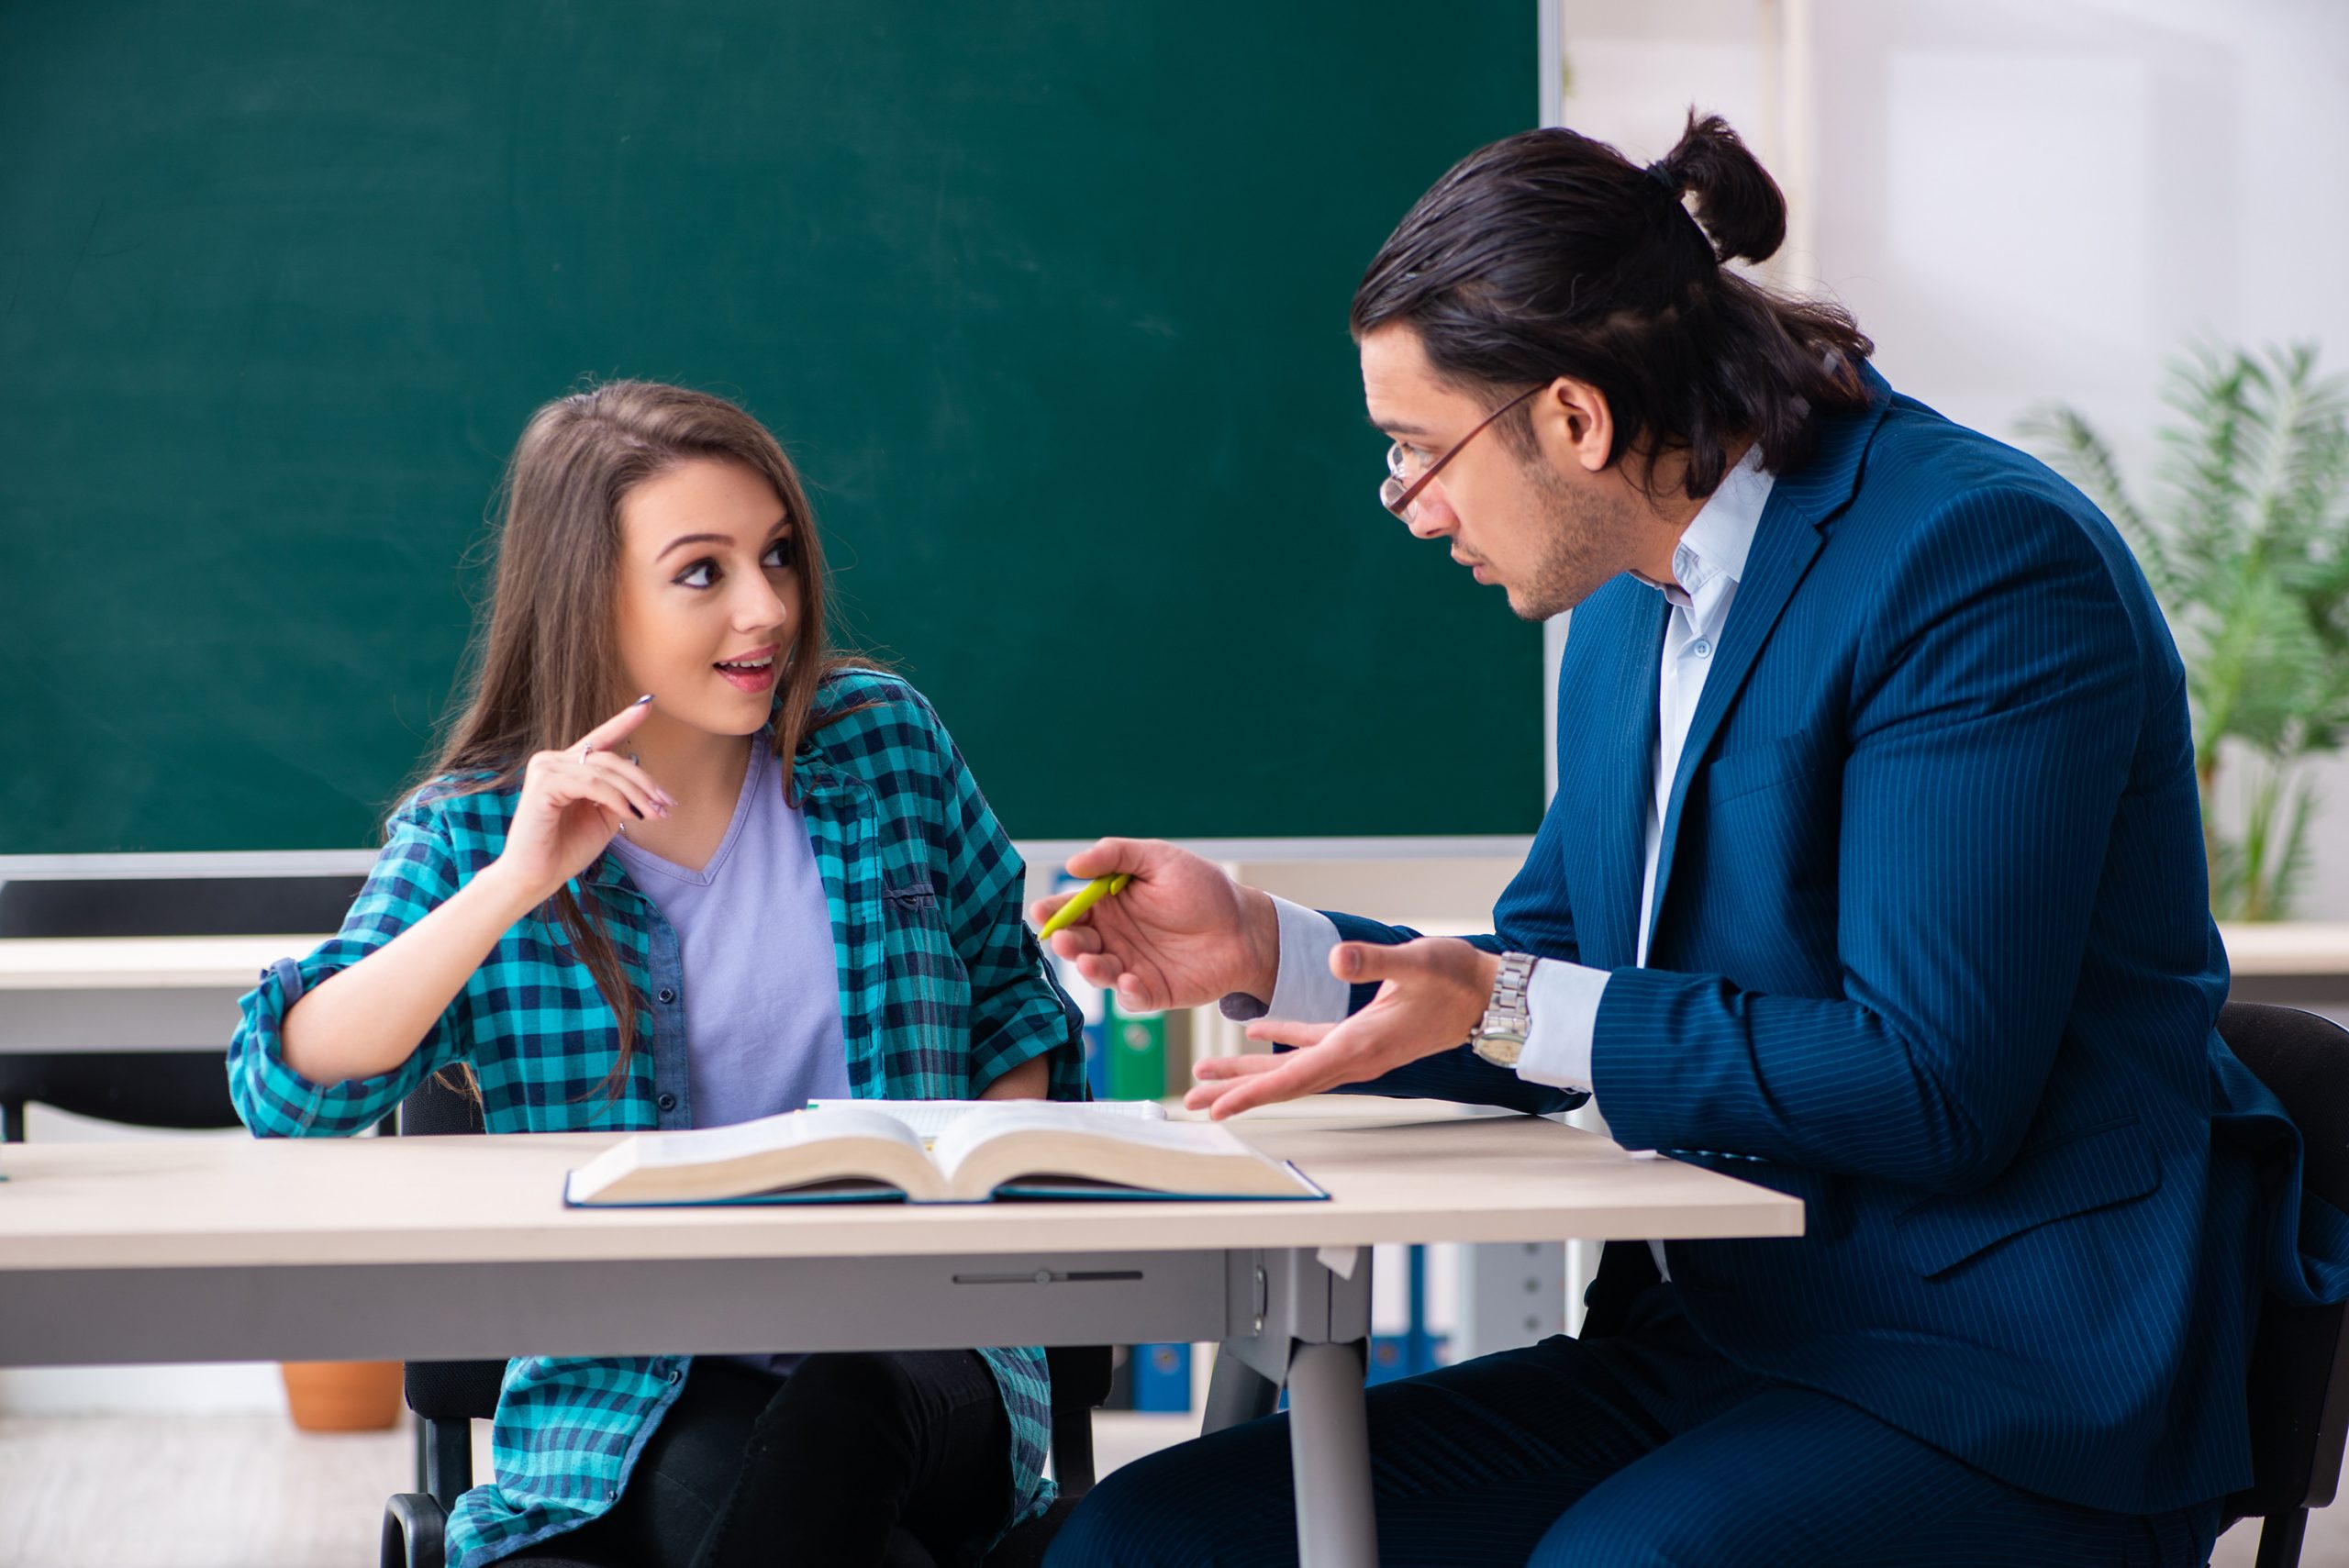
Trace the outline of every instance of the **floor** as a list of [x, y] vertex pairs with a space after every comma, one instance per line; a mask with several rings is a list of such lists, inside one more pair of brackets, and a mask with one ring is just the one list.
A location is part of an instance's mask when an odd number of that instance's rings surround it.
[[[298, 1433], [282, 1415], [0, 1416], [0, 1564], [19, 1568], [361, 1568], [374, 1562], [384, 1500], [411, 1484], [412, 1443], [407, 1432], [323, 1437]], [[1097, 1458], [1105, 1471], [1187, 1435], [1190, 1418], [1105, 1413], [1097, 1419]], [[2313, 1515], [2302, 1568], [2349, 1568], [2349, 1506]], [[2250, 1568], [2256, 1547], [2248, 1524], [2221, 1540], [2215, 1568]], [[476, 1427], [477, 1465], [486, 1465], [485, 1428]]]
[[[21, 1568], [364, 1568], [375, 1562], [385, 1498], [413, 1486], [413, 1440], [406, 1428], [381, 1434], [322, 1435], [300, 1433], [283, 1414], [0, 1416], [0, 1566]], [[1191, 1435], [1196, 1418], [1104, 1413], [1096, 1421], [1097, 1465], [1106, 1470]], [[474, 1424], [476, 1473], [488, 1473], [487, 1426]]]

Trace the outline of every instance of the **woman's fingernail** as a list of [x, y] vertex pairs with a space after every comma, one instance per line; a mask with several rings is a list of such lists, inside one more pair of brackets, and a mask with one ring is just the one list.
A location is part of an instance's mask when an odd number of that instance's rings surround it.
[[652, 694], [647, 693], [639, 697], [632, 706], [640, 706], [650, 703], [652, 699]]

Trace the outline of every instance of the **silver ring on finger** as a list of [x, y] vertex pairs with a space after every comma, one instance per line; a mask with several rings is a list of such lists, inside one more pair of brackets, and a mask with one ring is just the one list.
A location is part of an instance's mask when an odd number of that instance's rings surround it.
[[596, 749], [593, 741], [584, 744], [580, 755], [580, 760], [584, 764], [594, 752]]

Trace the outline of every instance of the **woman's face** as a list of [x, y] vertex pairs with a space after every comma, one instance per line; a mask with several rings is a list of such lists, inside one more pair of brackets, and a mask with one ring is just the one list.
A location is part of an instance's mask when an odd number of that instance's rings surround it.
[[732, 460], [693, 458], [635, 487], [620, 504], [621, 553], [617, 606], [618, 651], [630, 694], [651, 693], [661, 713], [713, 734], [748, 735], [768, 717], [785, 655], [797, 628], [802, 603], [796, 535], [780, 498], [763, 475]]

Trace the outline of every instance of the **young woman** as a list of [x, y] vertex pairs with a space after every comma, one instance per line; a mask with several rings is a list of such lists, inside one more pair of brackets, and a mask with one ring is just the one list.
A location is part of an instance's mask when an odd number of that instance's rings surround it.
[[[306, 959], [281, 962], [245, 999], [228, 1067], [239, 1114], [262, 1136], [351, 1134], [379, 1120], [429, 1073], [469, 1069], [490, 1132], [705, 1127], [791, 1109], [813, 1096], [1082, 1097], [1079, 1024], [1019, 916], [1022, 867], [934, 713], [911, 686], [826, 650], [822, 559], [804, 489], [774, 438], [734, 405], [680, 388], [623, 381], [547, 406], [530, 422], [510, 463], [495, 592], [478, 653], [477, 688], [425, 782], [390, 820], [388, 842], [339, 934]], [[1049, 1392], [1041, 1351], [993, 1350], [896, 1354], [518, 1360], [509, 1367], [495, 1418], [496, 1478], [461, 1498], [448, 1532], [453, 1568], [531, 1553], [632, 1564], [884, 1563], [917, 1541], [940, 1565], [974, 1562], [1006, 1528], [1043, 1508]]]

